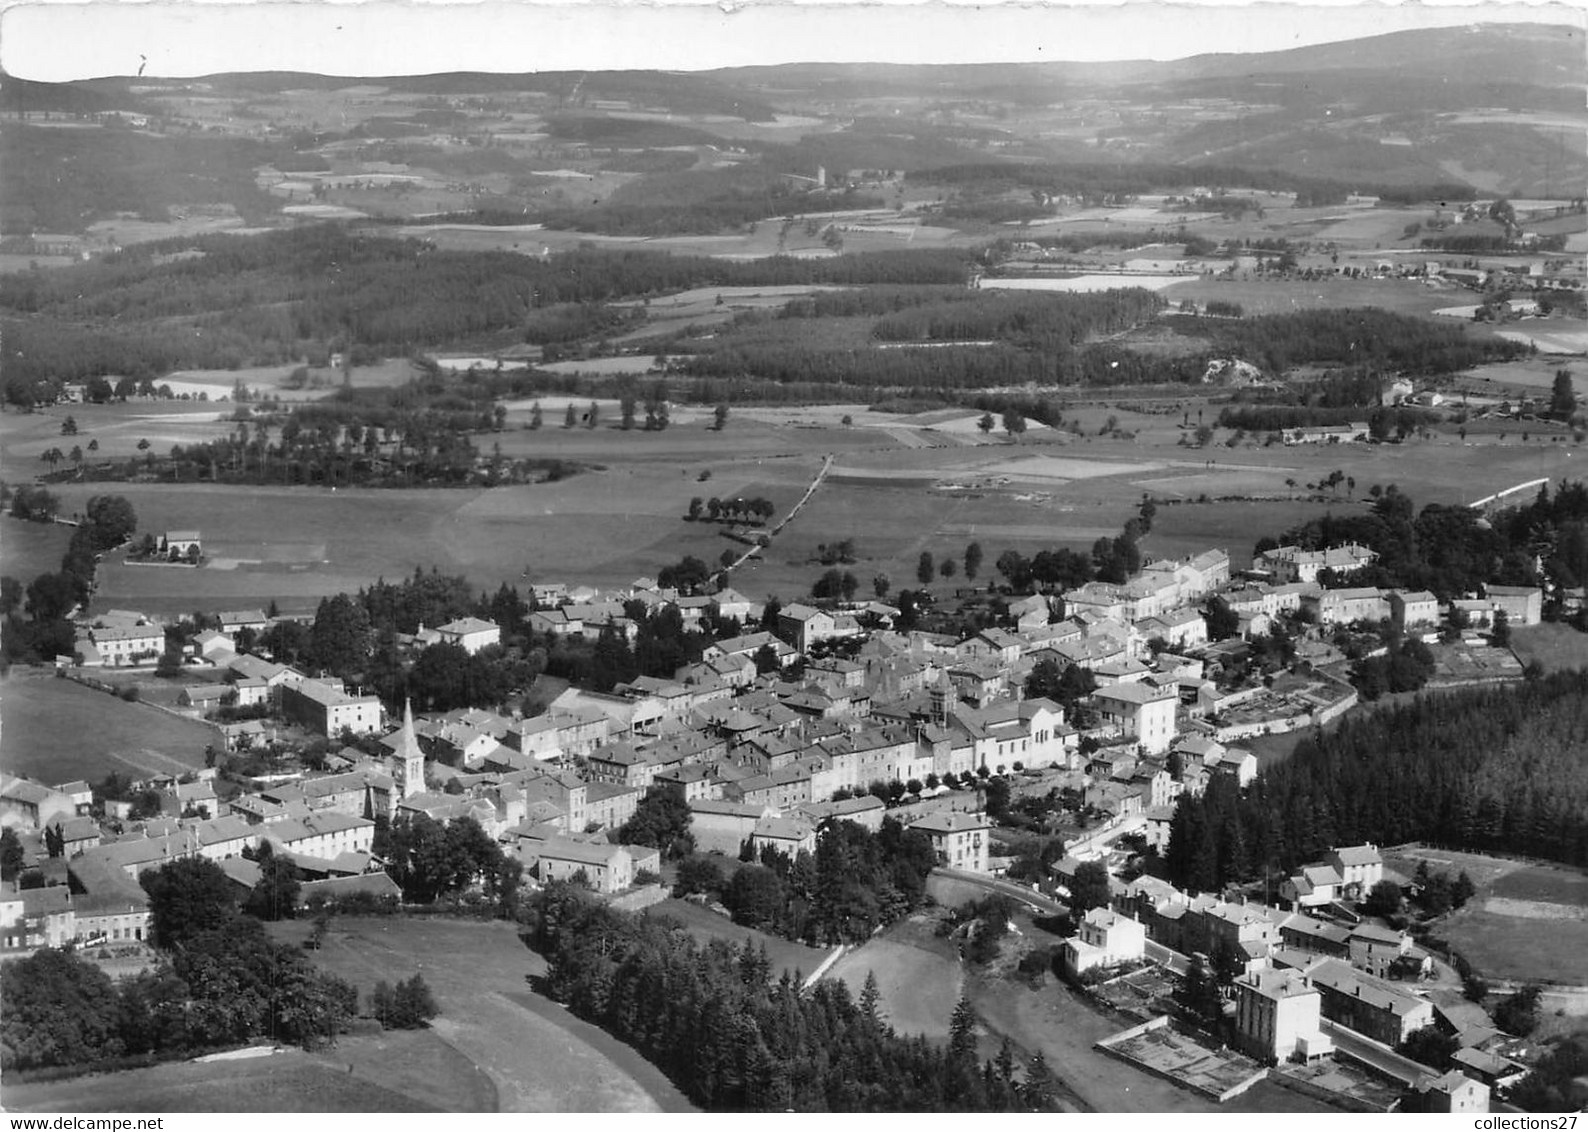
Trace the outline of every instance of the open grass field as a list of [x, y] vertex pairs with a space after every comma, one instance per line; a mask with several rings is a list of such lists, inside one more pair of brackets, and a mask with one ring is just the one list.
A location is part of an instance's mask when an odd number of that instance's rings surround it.
[[28, 522], [15, 519], [8, 514], [0, 518], [0, 573], [16, 578], [25, 585], [39, 574], [58, 570], [74, 528], [60, 524]]
[[[356, 984], [365, 996], [379, 979], [393, 982], [421, 973], [442, 1009], [431, 1030], [493, 1086], [499, 1112], [631, 1112], [690, 1111], [690, 1106], [654, 1067], [601, 1030], [580, 1021], [530, 989], [525, 976], [544, 974], [545, 963], [522, 944], [511, 925], [443, 919], [335, 918], [327, 940], [313, 955], [319, 965]], [[281, 939], [295, 941], [307, 935], [309, 924], [288, 922], [272, 927]]]
[[[130, 1113], [169, 1112], [437, 1112], [445, 1109], [421, 1098], [432, 1082], [444, 1084], [448, 1093], [458, 1089], [439, 1072], [380, 1084], [359, 1072], [348, 1073], [347, 1065], [355, 1059], [415, 1070], [420, 1060], [408, 1050], [383, 1049], [378, 1057], [369, 1058], [364, 1048], [372, 1039], [346, 1038], [324, 1056], [291, 1049], [267, 1057], [205, 1062], [183, 1062], [46, 1083], [7, 1085], [1, 1094], [7, 1111], [19, 1112]], [[460, 1111], [495, 1111], [472, 1107]]]
[[764, 945], [771, 961], [775, 979], [780, 971], [799, 972], [805, 976], [811, 975], [827, 957], [829, 951], [736, 925], [716, 912], [684, 900], [669, 898], [646, 910], [646, 915], [663, 916], [681, 923], [699, 943], [719, 939], [736, 948], [740, 947], [748, 940], [758, 948]]
[[1213, 548], [1224, 549], [1230, 554], [1232, 569], [1243, 569], [1250, 564], [1252, 550], [1258, 539], [1266, 535], [1277, 536], [1287, 528], [1330, 512], [1341, 515], [1352, 514], [1362, 509], [1360, 505], [1343, 501], [1339, 504], [1280, 499], [1268, 500], [1191, 503], [1158, 507], [1151, 531], [1140, 543], [1145, 556], [1179, 558]]
[[155, 773], [179, 775], [204, 766], [204, 747], [221, 741], [218, 732], [206, 724], [178, 718], [151, 705], [131, 703], [43, 671], [17, 668], [0, 685], [0, 749], [5, 769], [53, 785], [79, 779], [96, 781], [115, 771], [138, 779]]
[[1511, 635], [1511, 648], [1524, 665], [1536, 661], [1548, 672], [1588, 668], [1588, 635], [1560, 623], [1545, 623], [1538, 625], [1513, 629]]
[[1501, 337], [1532, 346], [1544, 354], [1567, 356], [1588, 354], [1588, 326], [1581, 320], [1550, 319], [1546, 320], [1529, 320], [1495, 332]]
[[1300, 310], [1371, 307], [1404, 314], [1423, 315], [1452, 304], [1471, 292], [1435, 288], [1419, 281], [1387, 279], [1261, 280], [1222, 279], [1218, 277], [1194, 277], [1168, 286], [1162, 293], [1171, 303], [1221, 301], [1239, 304], [1246, 315], [1289, 313]]
[[882, 998], [884, 1019], [900, 1034], [945, 1038], [964, 983], [964, 971], [952, 944], [934, 937], [931, 918], [917, 915], [847, 953], [834, 964], [825, 977], [843, 981], [857, 1000], [869, 973], [875, 975]]
[[1486, 977], [1581, 986], [1588, 982], [1588, 920], [1562, 918], [1545, 919], [1535, 916], [1518, 916], [1507, 906], [1505, 911], [1491, 911], [1485, 902], [1476, 902], [1454, 914], [1444, 927], [1443, 937], [1460, 952]]
[[[137, 442], [148, 439], [154, 452], [167, 453], [173, 444], [186, 445], [224, 435], [230, 426], [222, 419], [229, 414], [233, 406], [191, 401], [132, 401], [126, 403], [63, 405], [32, 413], [0, 412], [0, 475], [10, 482], [26, 481], [51, 470], [39, 457], [47, 449], [58, 448], [68, 457], [74, 445], [83, 448], [86, 461], [138, 455]], [[61, 427], [69, 415], [78, 425], [77, 435], [62, 435]], [[99, 442], [98, 452], [87, 451], [92, 439]], [[68, 458], [57, 470], [70, 470], [71, 464]]]
[[[1489, 386], [1501, 386], [1525, 391], [1540, 390], [1547, 391], [1552, 387], [1555, 373], [1562, 368], [1570, 368], [1569, 363], [1563, 363], [1560, 359], [1545, 357], [1527, 357], [1475, 367], [1461, 374], [1454, 381], [1455, 389], [1481, 393], [1505, 393], [1484, 387]], [[1588, 371], [1579, 366], [1574, 375], [1574, 386], [1580, 398], [1588, 397]]]
[[1432, 870], [1455, 874], [1466, 870], [1478, 891], [1465, 907], [1451, 914], [1435, 932], [1463, 954], [1485, 977], [1580, 986], [1588, 983], [1588, 876], [1581, 871], [1502, 858], [1413, 846], [1385, 851], [1386, 866], [1410, 878], [1424, 859]]

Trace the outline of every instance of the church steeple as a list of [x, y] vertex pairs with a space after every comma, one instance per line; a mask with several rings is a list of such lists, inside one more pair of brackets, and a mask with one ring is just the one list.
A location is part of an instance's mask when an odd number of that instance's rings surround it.
[[425, 790], [424, 769], [424, 754], [419, 745], [415, 730], [410, 698], [405, 703], [403, 723], [396, 740], [393, 757], [401, 798], [407, 798]]

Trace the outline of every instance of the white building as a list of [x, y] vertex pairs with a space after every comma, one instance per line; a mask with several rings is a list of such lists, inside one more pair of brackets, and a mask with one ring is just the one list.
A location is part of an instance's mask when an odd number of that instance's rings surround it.
[[1099, 689], [1091, 696], [1105, 725], [1117, 727], [1124, 737], [1135, 739], [1149, 755], [1168, 751], [1176, 730], [1175, 721], [1179, 698], [1175, 687], [1160, 687], [1143, 682], [1117, 684]]
[[436, 630], [442, 643], [456, 645], [472, 656], [487, 647], [500, 644], [500, 628], [493, 622], [473, 617], [465, 617], [440, 626]]

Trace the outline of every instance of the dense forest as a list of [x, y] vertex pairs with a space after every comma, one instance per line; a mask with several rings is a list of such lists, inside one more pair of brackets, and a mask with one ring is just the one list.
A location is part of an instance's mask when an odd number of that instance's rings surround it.
[[47, 129], [7, 123], [0, 131], [0, 164], [6, 171], [0, 182], [0, 225], [7, 234], [79, 233], [95, 221], [131, 212], [146, 220], [168, 220], [171, 208], [226, 201], [249, 223], [260, 223], [283, 203], [255, 185], [255, 168], [280, 160], [289, 162], [290, 147], [251, 139], [198, 136], [154, 136], [126, 127], [79, 129]]
[[227, 368], [301, 360], [313, 351], [350, 343], [355, 355], [397, 356], [478, 334], [507, 333], [544, 340], [546, 331], [532, 311], [709, 286], [808, 284], [950, 284], [966, 280], [972, 253], [934, 250], [857, 254], [815, 260], [778, 257], [749, 263], [651, 252], [574, 251], [539, 259], [511, 254], [439, 251], [423, 242], [359, 235], [335, 225], [320, 225], [250, 237], [209, 236], [148, 244], [70, 268], [13, 276], [0, 299], [0, 333], [5, 334], [4, 377], [8, 402], [21, 405], [49, 399], [53, 384], [108, 373], [155, 376], [180, 368]]
[[1234, 320], [1171, 316], [1170, 323], [1182, 334], [1209, 340], [1211, 352], [1220, 357], [1237, 356], [1275, 374], [1303, 363], [1365, 366], [1420, 375], [1447, 373], [1488, 362], [1526, 355], [1527, 345], [1487, 336], [1470, 336], [1460, 324], [1443, 325], [1431, 320], [1372, 308], [1311, 310]]
[[716, 940], [701, 947], [686, 930], [661, 916], [636, 916], [612, 910], [573, 888], [552, 884], [536, 902], [529, 940], [549, 959], [545, 993], [630, 1045], [655, 1064], [695, 1103], [710, 1111], [1042, 1111], [1052, 1106], [1052, 1080], [1039, 1054], [1019, 1077], [1008, 1047], [996, 1062], [978, 1063], [974, 1017], [964, 1002], [956, 1013], [946, 1049], [920, 1037], [902, 1038], [884, 1021], [874, 983], [855, 1001], [842, 981], [824, 980], [802, 991], [798, 972], [775, 975], [765, 953], [746, 944], [740, 949]]
[[1336, 731], [1304, 740], [1291, 758], [1266, 770], [1242, 793], [1227, 781], [1215, 781], [1201, 798], [1182, 798], [1173, 818], [1166, 860], [1170, 880], [1195, 891], [1216, 891], [1227, 883], [1279, 878], [1337, 845], [1420, 841], [1451, 848], [1530, 855], [1577, 866], [1588, 864], [1588, 773], [1580, 754], [1588, 739], [1588, 673], [1561, 673], [1506, 688], [1429, 695], [1343, 722]]

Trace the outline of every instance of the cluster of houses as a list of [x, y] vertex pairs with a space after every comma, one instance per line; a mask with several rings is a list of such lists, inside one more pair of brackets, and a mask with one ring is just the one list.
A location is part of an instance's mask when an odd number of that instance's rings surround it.
[[[1410, 626], [1438, 613], [1429, 595], [1322, 589], [1321, 571], [1344, 576], [1372, 562], [1372, 551], [1350, 545], [1311, 552], [1284, 546], [1264, 553], [1244, 579], [1233, 581], [1226, 551], [1150, 563], [1124, 584], [1090, 583], [1062, 594], [1063, 620], [1046, 594], [1017, 599], [1003, 625], [959, 637], [893, 628], [899, 611], [876, 601], [835, 610], [799, 603], [781, 607], [774, 627], [715, 642], [670, 678], [640, 677], [605, 694], [568, 688], [540, 716], [525, 718], [476, 709], [390, 721], [375, 696], [238, 649], [239, 641], [271, 624], [262, 610], [229, 610], [184, 646], [193, 670], [206, 667], [221, 680], [186, 685], [180, 707], [203, 716], [223, 705], [263, 708], [267, 718], [225, 724], [228, 745], [244, 745], [284, 722], [313, 735], [376, 738], [329, 755], [326, 773], [273, 781], [221, 802], [207, 779], [160, 784], [172, 797], [170, 815], [112, 835], [87, 817], [91, 795], [12, 779], [0, 801], [0, 819], [36, 832], [57, 821], [66, 837], [70, 890], [30, 901], [105, 899], [137, 905], [136, 873], [178, 855], [211, 856], [245, 885], [252, 874], [241, 850], [268, 842], [293, 858], [313, 885], [379, 887], [385, 876], [371, 852], [375, 818], [422, 814], [440, 821], [469, 816], [543, 881], [581, 873], [598, 890], [617, 893], [658, 864], [653, 852], [613, 844], [607, 835], [627, 821], [653, 785], [675, 790], [689, 806], [699, 846], [727, 853], [810, 848], [822, 822], [843, 818], [879, 827], [885, 803], [871, 792], [924, 803], [911, 812], [947, 867], [991, 869], [988, 825], [965, 794], [946, 797], [950, 783], [983, 775], [1052, 767], [1083, 796], [1091, 827], [1072, 843], [1079, 852], [1133, 830], [1165, 842], [1175, 799], [1227, 773], [1243, 786], [1256, 774], [1256, 758], [1229, 742], [1244, 731], [1219, 724], [1245, 694], [1263, 711], [1279, 687], [1220, 692], [1207, 677], [1222, 645], [1210, 646], [1201, 605], [1221, 593], [1248, 636], [1265, 632], [1270, 618], [1310, 603], [1321, 621], [1375, 619], [1386, 609]], [[765, 608], [732, 590], [694, 598], [641, 579], [619, 592], [537, 584], [534, 626], [551, 634], [637, 633], [624, 608], [631, 602], [676, 609], [687, 626], [711, 617], [758, 624]], [[113, 610], [85, 626], [81, 643], [104, 664], [136, 663], [165, 650], [165, 627], [134, 613]], [[1024, 695], [1026, 679], [1042, 663], [1088, 670], [1098, 686], [1084, 700], [1091, 721], [1079, 732], [1057, 701]], [[500, 642], [498, 625], [467, 616], [407, 637], [410, 648], [449, 644], [472, 654]], [[1491, 586], [1482, 601], [1521, 624], [1537, 620], [1538, 595]], [[1355, 696], [1344, 686], [1298, 693], [1307, 711], [1342, 710]], [[105, 929], [109, 938], [138, 938], [147, 924], [125, 920]], [[848, 656], [809, 654], [815, 644], [853, 638]], [[1331, 884], [1321, 875], [1301, 878], [1317, 893]], [[83, 917], [77, 933], [100, 935], [93, 917]]]
[[[1111, 905], [1090, 910], [1061, 949], [1061, 962], [1071, 977], [1107, 978], [1121, 968], [1153, 961], [1184, 972], [1191, 955], [1230, 968], [1235, 1046], [1263, 1063], [1308, 1062], [1334, 1055], [1339, 1049], [1389, 1060], [1395, 1047], [1428, 1025], [1456, 1038], [1455, 1070], [1442, 1075], [1428, 1069], [1417, 1083], [1438, 1111], [1487, 1111], [1490, 1088], [1516, 1082], [1526, 1069], [1498, 1052], [1507, 1040], [1483, 1010], [1464, 999], [1459, 989], [1435, 990], [1421, 982], [1434, 971], [1433, 959], [1404, 932], [1359, 915], [1355, 905], [1384, 875], [1383, 860], [1375, 845], [1338, 847], [1282, 883], [1277, 905], [1206, 895], [1190, 896], [1164, 881], [1146, 875], [1126, 883], [1111, 880]], [[1054, 866], [1061, 878], [1072, 875], [1079, 862], [1070, 857]]]

